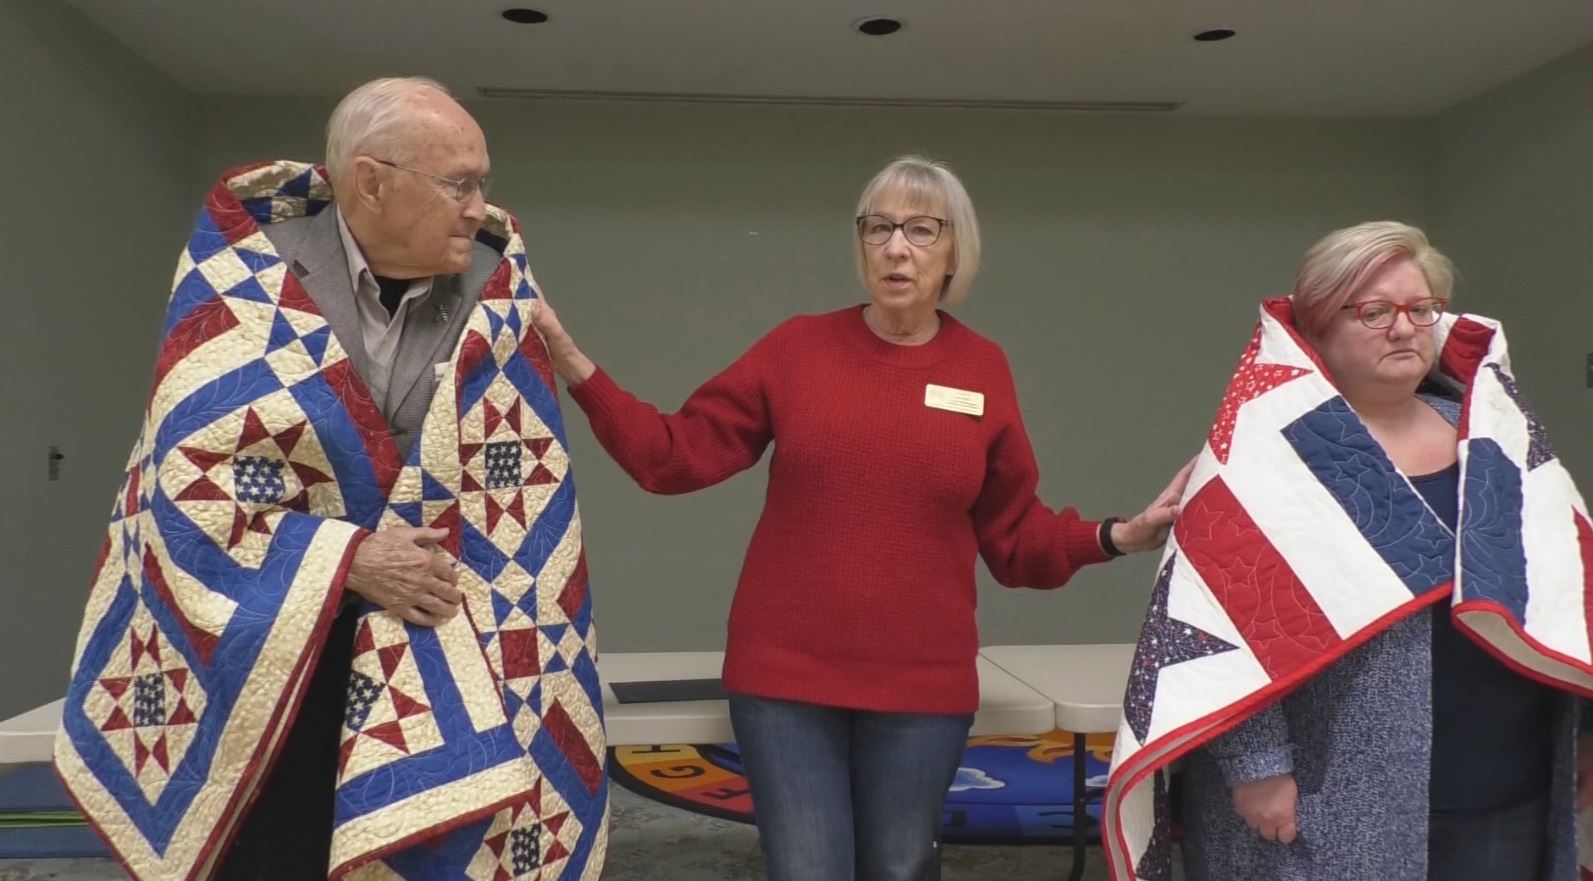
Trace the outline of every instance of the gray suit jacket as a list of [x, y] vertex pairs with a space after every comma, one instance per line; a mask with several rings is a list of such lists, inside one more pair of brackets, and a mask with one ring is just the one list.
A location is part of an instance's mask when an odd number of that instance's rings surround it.
[[[436, 378], [432, 365], [450, 360], [472, 309], [502, 256], [479, 241], [474, 247], [469, 268], [462, 274], [435, 277], [430, 295], [420, 307], [409, 311], [394, 359], [387, 400], [375, 402], [388, 419], [401, 460], [407, 459], [436, 388]], [[314, 216], [263, 225], [263, 232], [323, 314], [362, 381], [369, 385], [369, 364], [345, 254], [332, 203]], [[446, 321], [438, 321], [438, 305], [446, 312]]]

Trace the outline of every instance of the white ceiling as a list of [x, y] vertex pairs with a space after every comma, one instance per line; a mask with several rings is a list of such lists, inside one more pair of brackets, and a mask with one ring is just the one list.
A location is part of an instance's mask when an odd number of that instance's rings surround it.
[[[370, 76], [421, 72], [440, 78], [467, 99], [481, 86], [549, 90], [955, 100], [1180, 102], [1182, 114], [1276, 116], [1426, 116], [1593, 42], [1593, 3], [1588, 0], [887, 0], [678, 0], [226, 0], [69, 0], [83, 13], [183, 86], [201, 93], [335, 96]], [[891, 15], [906, 22], [902, 31], [881, 39], [853, 32], [851, 22], [867, 15]], [[510, 5], [534, 6], [552, 17], [545, 25], [514, 25], [498, 17]], [[1191, 34], [1212, 27], [1234, 27], [1239, 36], [1221, 43], [1194, 43]]]

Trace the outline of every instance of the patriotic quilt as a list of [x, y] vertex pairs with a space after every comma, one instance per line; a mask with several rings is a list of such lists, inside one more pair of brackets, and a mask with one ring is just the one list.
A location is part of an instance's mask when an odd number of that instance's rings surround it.
[[377, 406], [327, 322], [262, 232], [262, 226], [326, 210], [333, 195], [320, 167], [280, 161], [230, 172], [210, 193], [177, 266], [148, 406], [106, 532], [77, 645], [55, 764], [73, 797], [134, 879], [205, 879], [213, 873], [282, 740], [342, 597], [341, 582], [360, 538], [370, 530], [402, 526], [446, 527], [444, 551], [457, 570], [466, 612], [436, 629], [414, 626], [368, 604], [361, 607], [341, 740], [331, 879], [595, 880], [601, 872], [607, 833], [604, 745], [592, 615], [575, 493], [550, 363], [529, 318], [538, 303], [518, 223], [492, 205], [478, 240], [502, 254], [440, 379], [417, 442], [404, 462]]
[[1452, 533], [1432, 512], [1334, 387], [1318, 358], [1296, 330], [1287, 297], [1264, 302], [1257, 329], [1239, 362], [1191, 479], [1161, 563], [1131, 671], [1106, 794], [1104, 844], [1113, 881], [1165, 881], [1171, 877], [1166, 770], [1174, 760], [1234, 726], [1400, 619], [1450, 597], [1457, 626], [1520, 674], [1584, 695], [1593, 694], [1593, 527], [1581, 497], [1512, 376], [1504, 331], [1486, 317], [1446, 315], [1435, 329], [1440, 356], [1430, 379], [1463, 400], [1457, 450], [1462, 482], [1458, 528]]

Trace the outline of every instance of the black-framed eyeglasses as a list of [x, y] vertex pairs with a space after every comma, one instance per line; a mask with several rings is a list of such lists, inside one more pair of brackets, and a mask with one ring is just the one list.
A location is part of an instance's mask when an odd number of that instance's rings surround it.
[[1372, 300], [1354, 303], [1342, 307], [1341, 311], [1353, 310], [1362, 324], [1371, 329], [1378, 330], [1387, 329], [1394, 324], [1399, 314], [1405, 314], [1413, 326], [1428, 327], [1436, 324], [1447, 309], [1449, 301], [1444, 298], [1433, 297], [1420, 299], [1409, 304], [1399, 304], [1385, 300]]
[[485, 199], [491, 179], [484, 177], [468, 177], [456, 179], [445, 177], [382, 159], [371, 158], [378, 163], [390, 167], [426, 177], [446, 186], [445, 192], [459, 202], [463, 203], [469, 201], [473, 195], [479, 191]]
[[937, 242], [944, 228], [952, 224], [946, 219], [925, 215], [914, 216], [899, 224], [882, 215], [868, 214], [856, 218], [860, 239], [865, 244], [877, 246], [886, 244], [897, 230], [902, 230], [907, 241], [916, 247], [927, 247]]

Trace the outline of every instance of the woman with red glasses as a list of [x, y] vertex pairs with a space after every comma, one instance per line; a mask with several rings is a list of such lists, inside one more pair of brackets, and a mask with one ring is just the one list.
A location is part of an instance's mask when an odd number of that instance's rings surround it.
[[[1500, 657], [1516, 622], [1457, 617], [1468, 577], [1482, 586], [1490, 547], [1519, 547], [1566, 532], [1575, 544], [1572, 504], [1539, 521], [1528, 505], [1515, 515], [1516, 535], [1498, 544], [1473, 521], [1494, 515], [1490, 471], [1463, 461], [1474, 383], [1504, 392], [1488, 400], [1520, 421], [1525, 482], [1560, 468], [1509, 374], [1499, 327], [1486, 319], [1446, 315], [1455, 271], [1418, 228], [1377, 221], [1333, 232], [1306, 252], [1290, 299], [1269, 302], [1248, 361], [1266, 362], [1272, 394], [1298, 397], [1299, 420], [1255, 394], [1237, 416], [1241, 428], [1211, 471], [1256, 511], [1268, 506], [1245, 476], [1246, 457], [1277, 441], [1258, 466], [1271, 486], [1297, 480], [1283, 520], [1257, 520], [1312, 599], [1301, 600], [1274, 580], [1254, 592], [1302, 661], [1290, 661], [1250, 630], [1210, 650], [1237, 657], [1246, 641], [1273, 678], [1246, 697], [1232, 697], [1226, 730], [1188, 755], [1183, 799], [1185, 874], [1192, 881], [1570, 881], [1577, 877], [1576, 813], [1593, 791], [1577, 774], [1578, 703], [1523, 663]], [[1363, 565], [1394, 569], [1387, 609], [1354, 605], [1382, 583], [1351, 573]], [[1348, 512], [1348, 540], [1321, 525]], [[1197, 535], [1177, 550], [1190, 557], [1205, 551]], [[1189, 491], [1197, 497], [1207, 478], [1199, 465]], [[1507, 593], [1530, 580], [1531, 570], [1503, 587]], [[1534, 616], [1523, 586], [1521, 618]]]

